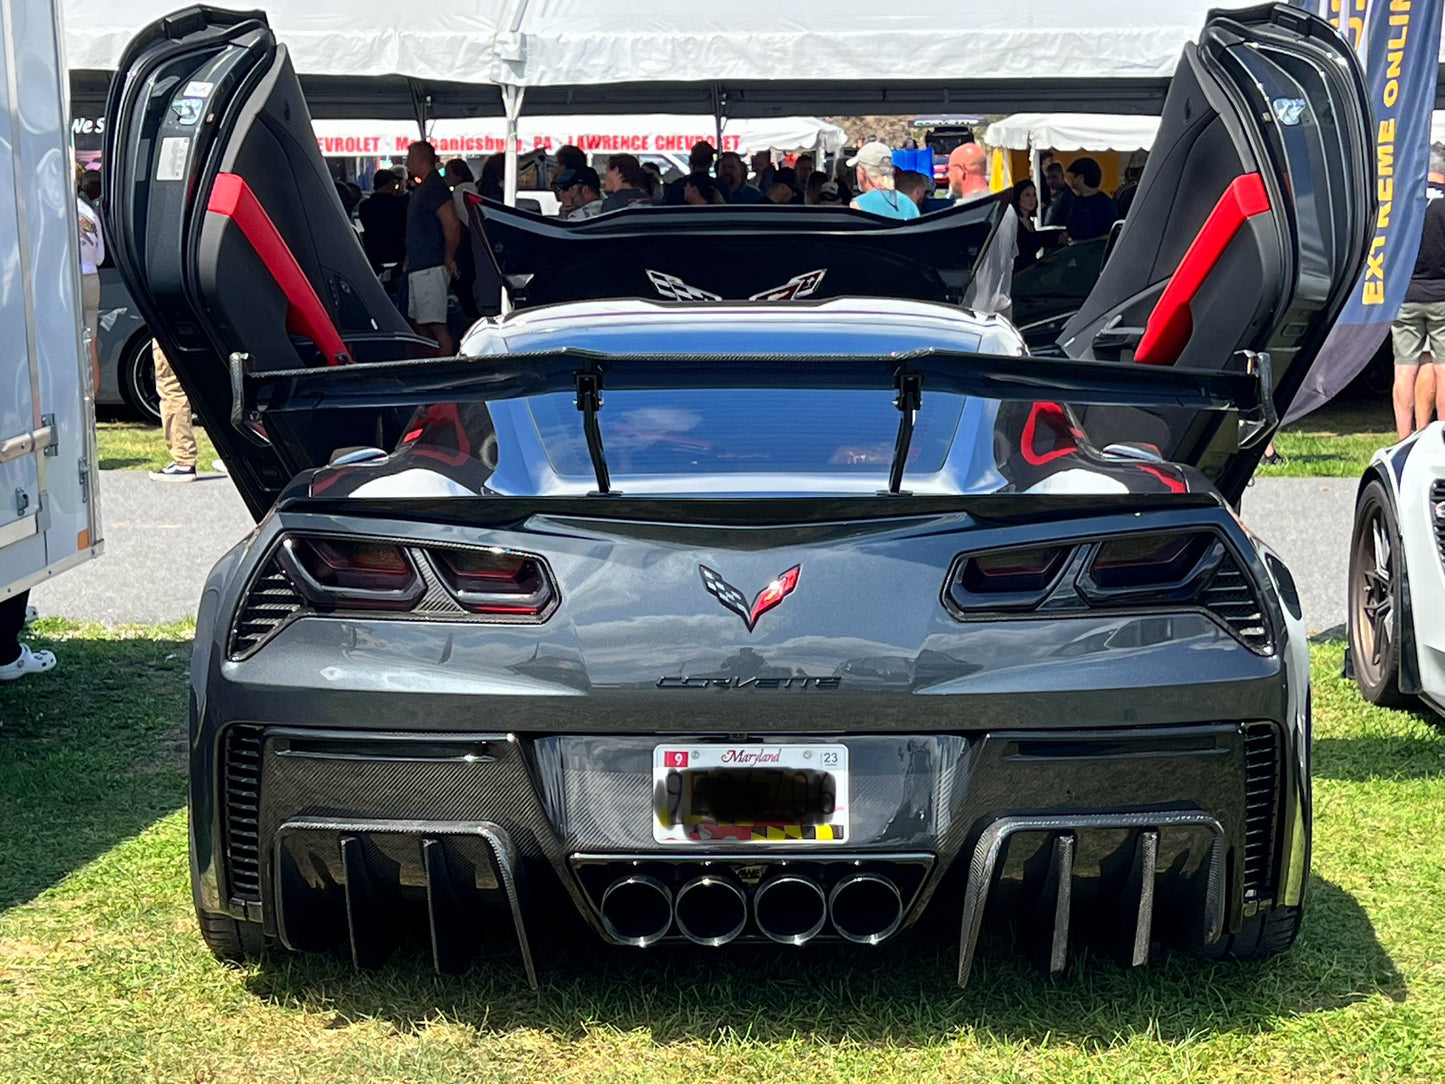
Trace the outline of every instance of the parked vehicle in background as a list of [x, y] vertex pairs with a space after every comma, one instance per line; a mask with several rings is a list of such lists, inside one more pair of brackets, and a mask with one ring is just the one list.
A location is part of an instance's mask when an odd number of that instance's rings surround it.
[[159, 401], [150, 346], [153, 336], [135, 305], [119, 273], [112, 267], [101, 267], [101, 300], [99, 322], [99, 352], [101, 376], [95, 404], [102, 407], [122, 406], [151, 422], [160, 422]]
[[1347, 668], [1367, 701], [1386, 707], [1408, 707], [1422, 702], [1445, 715], [1445, 422], [1437, 421], [1400, 442], [1376, 452], [1359, 483], [1350, 554], [1347, 609], [1348, 648]]
[[[0, 340], [6, 347], [0, 354], [0, 597], [8, 597], [98, 554], [102, 543], [95, 488], [95, 454], [89, 352], [83, 344], [78, 220], [66, 80], [55, 5], [47, 0], [12, 0], [0, 10], [6, 49], [0, 52], [0, 239]], [[25, 58], [24, 79], [5, 65], [17, 57]]]

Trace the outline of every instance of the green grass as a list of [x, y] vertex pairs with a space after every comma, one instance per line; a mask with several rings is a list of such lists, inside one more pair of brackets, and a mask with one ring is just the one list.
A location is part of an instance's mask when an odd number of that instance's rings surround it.
[[216, 964], [196, 935], [187, 879], [182, 756], [188, 650], [185, 627], [113, 632], [50, 621], [37, 637], [60, 656], [60, 670], [0, 689], [0, 1081], [657, 1081], [1179, 1081], [1445, 1080], [1445, 857], [1445, 733], [1430, 716], [1370, 709], [1340, 676], [1340, 645], [1315, 646], [1315, 846], [1312, 896], [1300, 942], [1285, 956], [1253, 966], [1175, 958], [1133, 973], [1089, 957], [1054, 982], [1040, 977], [996, 939], [987, 943], [969, 989], [952, 985], [956, 929], [872, 950], [747, 953], [567, 953], [542, 937], [542, 992], [530, 994], [515, 962], [505, 957], [457, 979], [438, 978], [414, 951], [377, 973], [357, 973], [342, 959], [276, 955], [241, 969]]
[[[171, 460], [160, 426], [133, 421], [108, 420], [97, 422], [97, 444], [100, 469], [160, 470]], [[197, 424], [195, 433], [198, 449], [197, 469], [202, 472], [210, 472], [212, 461], [218, 457], [215, 447], [203, 429]]]
[[1264, 477], [1360, 476], [1376, 450], [1396, 442], [1390, 402], [1345, 401], [1337, 400], [1278, 433], [1274, 441], [1277, 452], [1285, 457], [1286, 463], [1276, 466], [1261, 464], [1257, 475]]

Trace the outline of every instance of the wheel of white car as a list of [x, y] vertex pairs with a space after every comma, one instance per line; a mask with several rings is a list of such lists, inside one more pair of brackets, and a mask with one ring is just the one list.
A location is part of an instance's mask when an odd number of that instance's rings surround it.
[[1401, 593], [1400, 572], [1403, 562], [1394, 508], [1382, 483], [1375, 479], [1365, 486], [1357, 503], [1353, 529], [1349, 572], [1348, 627], [1350, 652], [1355, 679], [1366, 701], [1388, 707], [1408, 705], [1410, 698], [1400, 692], [1398, 681], [1401, 638]]

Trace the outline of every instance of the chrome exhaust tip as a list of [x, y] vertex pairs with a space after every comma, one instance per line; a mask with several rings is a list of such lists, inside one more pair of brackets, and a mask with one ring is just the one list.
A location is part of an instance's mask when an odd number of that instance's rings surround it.
[[747, 921], [748, 905], [743, 891], [735, 882], [714, 876], [704, 875], [689, 881], [679, 889], [675, 897], [674, 912], [678, 930], [691, 941], [700, 945], [716, 947], [730, 942], [742, 932]]
[[601, 921], [605, 931], [618, 942], [643, 947], [653, 944], [665, 936], [672, 925], [672, 892], [659, 881], [646, 875], [633, 875], [615, 880], [604, 892], [599, 905]]
[[872, 945], [881, 942], [897, 930], [903, 917], [903, 901], [897, 886], [889, 879], [872, 873], [857, 873], [844, 878], [834, 886], [828, 897], [828, 914], [837, 933], [848, 941]]
[[773, 941], [785, 944], [802, 945], [818, 934], [827, 920], [827, 901], [822, 888], [816, 882], [797, 875], [781, 875], [765, 882], [756, 889], [753, 901], [754, 917], [760, 931]]

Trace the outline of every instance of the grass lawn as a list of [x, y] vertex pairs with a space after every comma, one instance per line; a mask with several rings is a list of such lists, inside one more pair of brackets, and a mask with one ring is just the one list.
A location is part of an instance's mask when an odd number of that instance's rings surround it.
[[[129, 420], [102, 420], [97, 422], [97, 439], [99, 468], [103, 470], [119, 469], [158, 470], [167, 465], [171, 460], [159, 425]], [[197, 466], [200, 472], [210, 472], [213, 459], [217, 458], [216, 448], [199, 424], [195, 429], [198, 452]]]
[[1376, 450], [1396, 442], [1391, 406], [1388, 401], [1338, 400], [1305, 417], [1289, 428], [1281, 431], [1275, 438], [1276, 451], [1285, 457], [1286, 463], [1276, 466], [1260, 464], [1257, 474], [1263, 477], [1341, 476], [1358, 478]]
[[60, 670], [0, 690], [0, 1081], [381, 1081], [590, 1080], [1305, 1081], [1445, 1079], [1445, 848], [1445, 733], [1430, 716], [1369, 709], [1340, 677], [1341, 646], [1316, 645], [1314, 890], [1301, 939], [1290, 954], [1264, 964], [1240, 965], [1176, 958], [1131, 974], [1098, 959], [1076, 961], [1060, 980], [1043, 979], [996, 941], [986, 944], [969, 990], [952, 984], [956, 931], [870, 950], [737, 953], [544, 952], [541, 993], [531, 994], [516, 963], [504, 959], [456, 979], [437, 978], [420, 954], [406, 955], [379, 973], [357, 973], [341, 959], [275, 956], [240, 970], [215, 963], [196, 934], [187, 877], [183, 760], [189, 629], [182, 626], [111, 631], [47, 620], [36, 637], [60, 655]]

